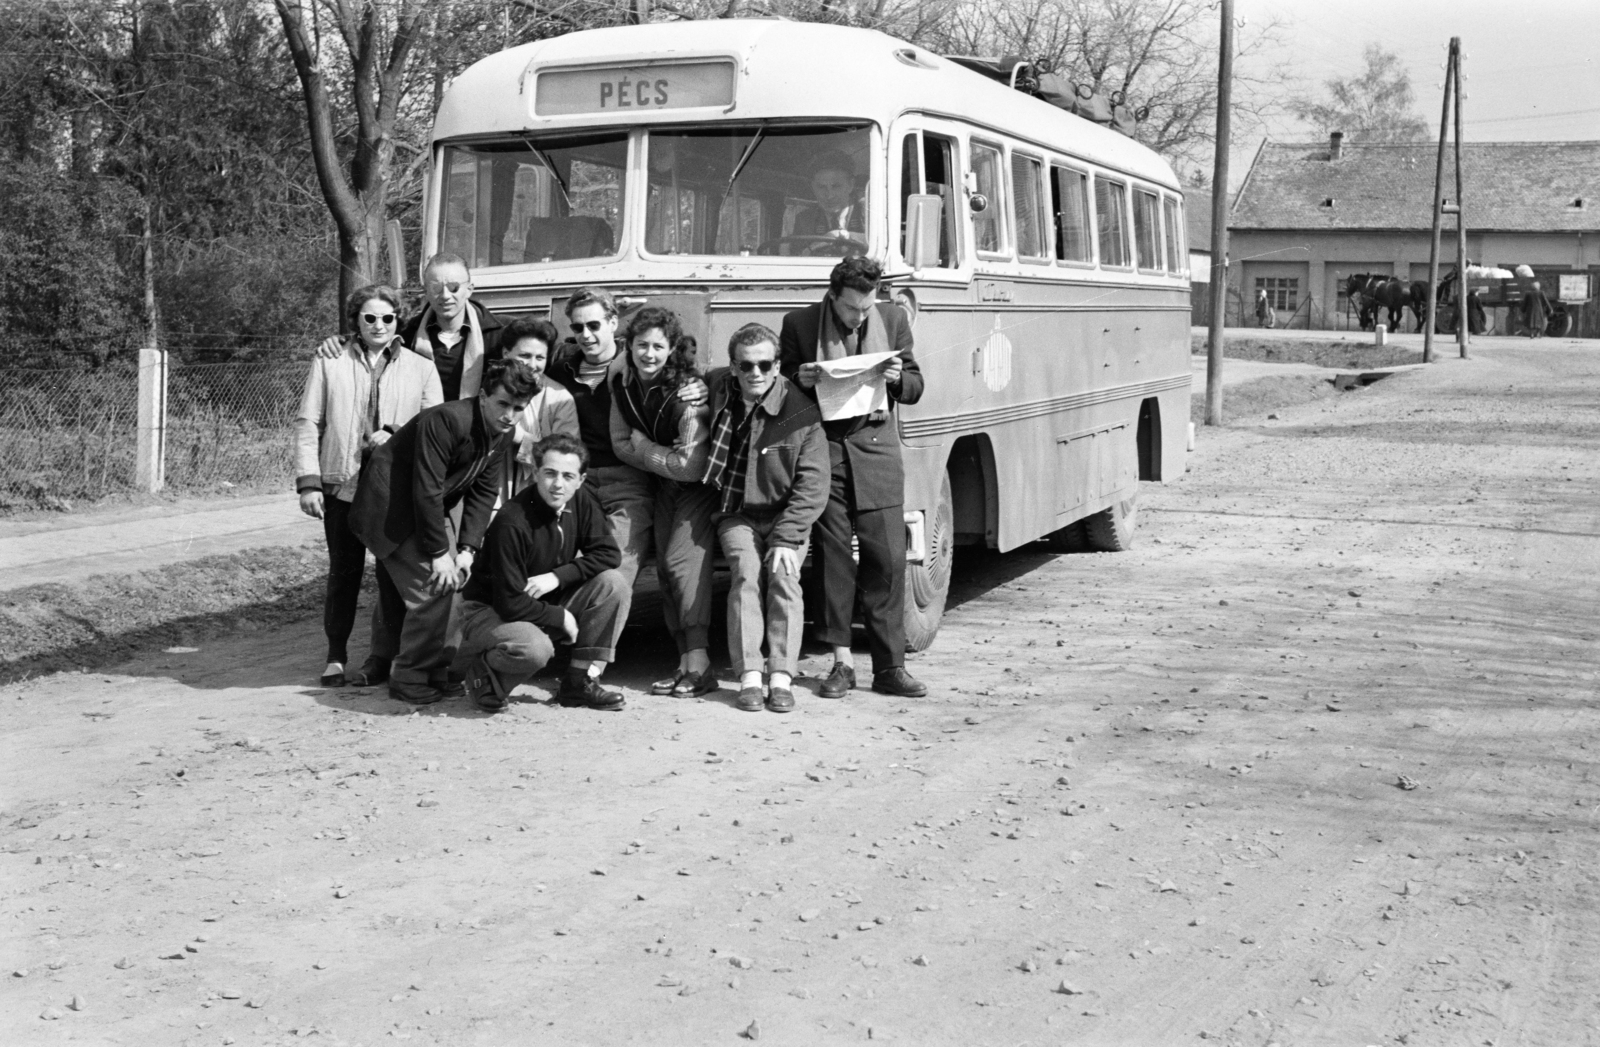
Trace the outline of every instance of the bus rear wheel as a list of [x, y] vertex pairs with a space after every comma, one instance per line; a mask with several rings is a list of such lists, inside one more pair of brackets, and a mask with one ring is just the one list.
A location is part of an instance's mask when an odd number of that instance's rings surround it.
[[906, 591], [904, 618], [907, 650], [913, 652], [925, 650], [932, 644], [939, 630], [950, 586], [954, 545], [953, 504], [948, 474], [942, 481], [938, 504], [927, 521], [925, 533], [926, 553], [923, 564], [907, 564]]
[[1128, 550], [1133, 544], [1134, 530], [1137, 520], [1137, 492], [1082, 521], [1088, 545], [1093, 551], [1108, 552], [1119, 552]]

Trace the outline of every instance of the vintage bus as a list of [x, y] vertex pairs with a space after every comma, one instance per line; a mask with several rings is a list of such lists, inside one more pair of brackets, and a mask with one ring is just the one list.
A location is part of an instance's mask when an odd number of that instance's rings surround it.
[[932, 642], [945, 604], [954, 546], [977, 543], [1003, 552], [1039, 539], [1116, 551], [1130, 542], [1139, 480], [1163, 480], [1184, 470], [1190, 394], [1188, 277], [1180, 185], [1169, 165], [1145, 146], [954, 62], [874, 31], [762, 18], [630, 26], [578, 32], [497, 53], [474, 64], [448, 86], [435, 122], [423, 255], [449, 249], [469, 260], [478, 298], [497, 312], [550, 314], [563, 330], [562, 305], [574, 288], [595, 283], [611, 289], [625, 310], [647, 302], [677, 310], [712, 362], [723, 362], [728, 335], [751, 320], [778, 328], [784, 313], [819, 300], [838, 256], [856, 251], [885, 263], [887, 296], [910, 314], [926, 395], [898, 413], [906, 476], [908, 643], [917, 650]]

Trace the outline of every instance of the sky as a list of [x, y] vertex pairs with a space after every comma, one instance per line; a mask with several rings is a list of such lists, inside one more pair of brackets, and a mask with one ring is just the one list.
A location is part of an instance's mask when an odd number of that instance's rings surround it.
[[[1465, 98], [1462, 105], [1465, 141], [1600, 140], [1600, 38], [1600, 0], [1235, 0], [1236, 16], [1247, 20], [1242, 35], [1276, 17], [1283, 23], [1283, 45], [1273, 56], [1288, 61], [1307, 91], [1319, 94], [1325, 78], [1360, 72], [1364, 47], [1375, 41], [1399, 56], [1411, 76], [1419, 111], [1437, 134], [1449, 37], [1462, 37]], [[1230, 182], [1237, 188], [1262, 138], [1257, 134], [1236, 141], [1230, 162]], [[1269, 128], [1274, 140], [1306, 140], [1309, 132], [1290, 116]]]

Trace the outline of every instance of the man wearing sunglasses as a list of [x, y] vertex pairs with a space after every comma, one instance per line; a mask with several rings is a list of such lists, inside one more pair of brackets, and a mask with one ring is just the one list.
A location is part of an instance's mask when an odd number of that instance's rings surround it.
[[[905, 578], [904, 470], [894, 412], [895, 404], [916, 404], [923, 392], [923, 377], [913, 356], [911, 326], [898, 306], [876, 302], [882, 272], [878, 262], [857, 255], [843, 260], [832, 269], [829, 291], [822, 302], [787, 314], [782, 323], [780, 358], [784, 374], [814, 397], [822, 362], [859, 354], [896, 353], [884, 373], [889, 402], [887, 408], [863, 415], [823, 422], [830, 450], [831, 478], [829, 501], [817, 524], [814, 562], [822, 578], [823, 612], [818, 638], [834, 647], [835, 663], [819, 693], [826, 698], [842, 698], [857, 685], [851, 649], [853, 612], [858, 588], [873, 666], [873, 690], [895, 696], [921, 697], [927, 688], [905, 670]], [[852, 536], [859, 545], [859, 568], [852, 555]]]
[[[734, 333], [728, 349], [732, 366], [709, 373], [713, 415], [705, 481], [721, 492], [713, 522], [732, 574], [727, 606], [730, 659], [742, 682], [735, 706], [744, 711], [791, 712], [795, 706], [792, 685], [800, 651], [804, 608], [799, 576], [811, 529], [827, 503], [829, 479], [827, 444], [818, 407], [778, 373], [778, 337], [761, 324], [748, 324]], [[766, 678], [763, 682], [763, 639], [766, 643]]]
[[[486, 308], [472, 299], [473, 286], [466, 262], [457, 254], [442, 252], [432, 257], [423, 270], [424, 310], [401, 326], [399, 335], [406, 347], [434, 362], [446, 401], [475, 396], [480, 390], [485, 364], [501, 357], [504, 323]], [[322, 341], [317, 354], [326, 359], [336, 359], [344, 350], [345, 341], [337, 336]]]

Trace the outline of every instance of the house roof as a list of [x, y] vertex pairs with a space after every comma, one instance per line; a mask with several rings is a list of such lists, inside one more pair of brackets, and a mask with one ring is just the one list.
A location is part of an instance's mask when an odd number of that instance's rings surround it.
[[1210, 253], [1212, 245], [1212, 214], [1213, 198], [1210, 190], [1199, 188], [1187, 188], [1185, 192], [1184, 206], [1187, 243], [1190, 252]]
[[[1338, 230], [1430, 230], [1437, 143], [1424, 142], [1405, 144], [1344, 144], [1341, 159], [1330, 161], [1329, 143], [1282, 143], [1264, 142], [1235, 200], [1230, 219], [1231, 229]], [[1462, 156], [1466, 224], [1470, 230], [1544, 232], [1600, 230], [1600, 141], [1463, 143]], [[1452, 164], [1447, 153], [1445, 198], [1455, 198]]]

